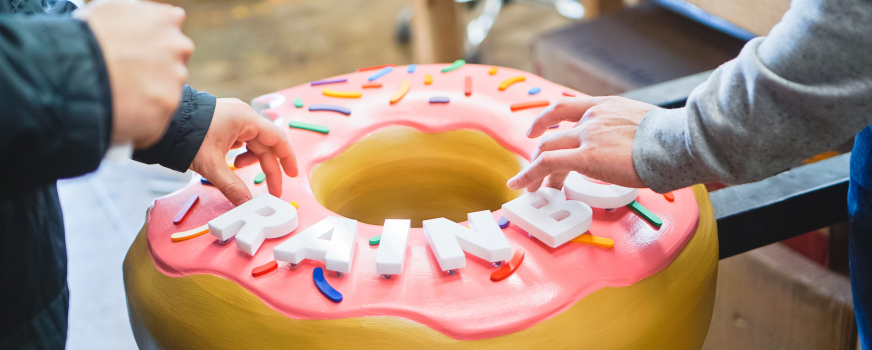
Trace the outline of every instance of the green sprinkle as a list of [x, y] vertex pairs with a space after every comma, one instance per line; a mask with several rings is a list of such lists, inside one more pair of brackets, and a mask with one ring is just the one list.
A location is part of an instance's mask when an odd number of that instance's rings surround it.
[[456, 60], [451, 66], [443, 68], [440, 70], [444, 73], [452, 71], [457, 69], [461, 67], [466, 63], [465, 61], [461, 59], [462, 60]]
[[254, 182], [255, 184], [259, 184], [265, 181], [265, 174], [262, 172], [261, 172], [254, 178]]
[[304, 106], [303, 102], [301, 98], [295, 98], [293, 102], [295, 107], [300, 108], [301, 108]]
[[369, 244], [372, 245], [379, 245], [380, 243], [381, 235], [374, 237], [369, 240]]
[[662, 219], [657, 216], [646, 208], [637, 202], [634, 201], [627, 205], [632, 210], [651, 224], [659, 228], [662, 226]]
[[306, 130], [313, 131], [325, 134], [329, 133], [329, 127], [313, 124], [294, 121], [289, 121], [289, 127], [294, 128]]

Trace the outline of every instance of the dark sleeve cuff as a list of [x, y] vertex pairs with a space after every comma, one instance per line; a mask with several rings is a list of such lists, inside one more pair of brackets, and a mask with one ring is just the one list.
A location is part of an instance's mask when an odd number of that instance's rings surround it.
[[134, 151], [133, 159], [146, 164], [158, 164], [173, 170], [184, 172], [189, 168], [201, 145], [208, 131], [216, 105], [216, 97], [204, 92], [200, 92], [186, 85], [183, 91], [181, 103], [165, 133], [160, 141], [148, 148]]

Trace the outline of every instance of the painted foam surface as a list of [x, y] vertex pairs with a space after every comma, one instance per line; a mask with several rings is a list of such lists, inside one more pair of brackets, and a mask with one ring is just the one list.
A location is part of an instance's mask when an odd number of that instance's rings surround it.
[[[497, 270], [492, 264], [467, 254], [467, 266], [452, 276], [441, 271], [420, 228], [411, 228], [404, 273], [387, 280], [376, 273], [377, 246], [369, 246], [368, 239], [380, 235], [383, 227], [358, 223], [359, 232], [351, 273], [338, 277], [328, 272], [326, 280], [344, 296], [342, 303], [333, 303], [319, 293], [312, 279], [312, 270], [325, 264], [308, 260], [293, 268], [283, 262], [275, 272], [252, 278], [250, 270], [274, 259], [272, 248], [328, 216], [339, 216], [322, 206], [313, 196], [308, 176], [314, 166], [341, 153], [348, 145], [384, 127], [400, 125], [431, 133], [467, 128], [483, 131], [507, 149], [527, 159], [539, 142], [525, 137], [526, 130], [543, 107], [513, 112], [508, 107], [514, 103], [545, 99], [555, 103], [565, 91], [576, 92], [521, 71], [501, 67], [496, 75], [488, 75], [489, 66], [467, 65], [446, 74], [439, 70], [447, 65], [420, 65], [411, 75], [403, 66], [380, 78], [382, 89], [361, 89], [371, 72], [352, 73], [335, 78], [348, 78], [346, 83], [312, 87], [307, 84], [278, 92], [290, 101], [301, 97], [305, 104], [333, 104], [352, 108], [351, 116], [330, 112], [312, 112], [289, 103], [274, 109], [280, 116], [275, 122], [286, 131], [297, 156], [301, 175], [296, 178], [284, 177], [282, 200], [299, 202], [299, 227], [286, 237], [267, 239], [253, 257], [237, 249], [234, 238], [223, 244], [209, 234], [180, 242], [171, 242], [171, 234], [197, 227], [233, 208], [216, 188], [195, 181], [178, 192], [156, 200], [148, 224], [148, 247], [159, 271], [173, 278], [206, 273], [229, 279], [250, 291], [273, 309], [293, 319], [330, 319], [373, 316], [395, 316], [417, 322], [458, 340], [470, 340], [490, 338], [523, 330], [566, 310], [587, 295], [606, 286], [628, 286], [662, 270], [679, 254], [696, 230], [699, 213], [695, 197], [689, 188], [674, 191], [675, 202], [644, 188], [636, 200], [662, 218], [665, 224], [657, 230], [625, 207], [609, 212], [595, 208], [590, 233], [615, 240], [614, 250], [570, 242], [551, 249], [513, 224], [503, 231], [513, 248], [526, 250], [524, 262], [512, 276], [500, 282], [490, 281], [490, 274]], [[262, 171], [258, 164], [235, 170], [255, 195], [267, 192], [266, 184], [255, 185], [252, 180]], [[173, 225], [172, 218], [190, 194], [200, 194], [200, 203], [181, 225]], [[287, 128], [288, 119], [330, 126], [329, 135]], [[363, 92], [361, 99], [335, 98], [321, 95], [322, 87]], [[390, 105], [390, 98], [407, 78], [412, 88], [402, 101]], [[498, 86], [506, 77], [524, 75], [528, 79], [499, 92]], [[473, 95], [464, 96], [464, 76], [473, 76]], [[449, 104], [431, 105], [429, 98], [438, 95], [451, 97]], [[527, 92], [533, 85], [543, 88], [537, 96], [529, 96]], [[433, 84], [424, 85], [424, 74], [433, 74]], [[502, 211], [492, 213], [497, 220]], [[572, 127], [565, 122], [560, 129]]]

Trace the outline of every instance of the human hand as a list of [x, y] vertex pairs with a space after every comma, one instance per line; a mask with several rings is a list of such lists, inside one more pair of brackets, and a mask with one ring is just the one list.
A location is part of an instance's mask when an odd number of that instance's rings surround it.
[[514, 190], [526, 187], [528, 191], [535, 191], [540, 187], [545, 177], [549, 176], [548, 187], [561, 189], [569, 171], [574, 171], [599, 180], [626, 187], [645, 187], [634, 168], [632, 153], [633, 140], [640, 121], [651, 110], [658, 107], [649, 104], [615, 96], [599, 97], [580, 96], [571, 98], [564, 98], [541, 113], [535, 120], [527, 133], [527, 137], [534, 138], [543, 135], [548, 128], [562, 121], [578, 122], [573, 129], [550, 133], [542, 139], [528, 166], [507, 182], [508, 187]]
[[295, 156], [283, 131], [269, 121], [258, 114], [247, 104], [237, 99], [218, 99], [209, 129], [203, 142], [190, 167], [212, 183], [217, 188], [235, 205], [239, 205], [251, 199], [252, 195], [242, 180], [231, 171], [224, 157], [229, 150], [247, 145], [248, 154], [256, 156], [259, 160], [267, 182], [269, 193], [277, 197], [282, 195], [282, 168], [289, 177], [297, 177], [298, 171]]
[[180, 28], [185, 16], [185, 11], [178, 7], [150, 2], [125, 0], [103, 0], [92, 2], [75, 12], [74, 16], [87, 22], [101, 47], [110, 80], [113, 110], [112, 143], [133, 142], [136, 148], [144, 148], [158, 141], [165, 131], [174, 112], [179, 104], [183, 85], [188, 75], [186, 63], [194, 48], [193, 42], [181, 32]]

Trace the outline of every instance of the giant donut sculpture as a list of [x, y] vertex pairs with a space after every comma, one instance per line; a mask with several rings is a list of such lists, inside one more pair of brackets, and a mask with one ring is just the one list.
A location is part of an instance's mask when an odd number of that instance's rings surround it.
[[[156, 200], [124, 263], [124, 278], [133, 332], [141, 348], [183, 349], [362, 348], [480, 348], [697, 349], [702, 346], [711, 318], [715, 292], [718, 249], [714, 218], [706, 190], [700, 185], [675, 191], [673, 201], [648, 189], [639, 190], [635, 202], [663, 220], [658, 228], [626, 206], [607, 210], [595, 207], [588, 235], [613, 240], [613, 247], [598, 246], [579, 238], [553, 248], [512, 223], [502, 231], [515, 253], [526, 252], [514, 271], [497, 282], [490, 275], [502, 268], [467, 253], [466, 267], [443, 272], [421, 228], [421, 221], [441, 217], [466, 225], [467, 213], [490, 209], [495, 220], [504, 215], [501, 206], [523, 194], [507, 189], [504, 183], [526, 163], [539, 142], [524, 136], [534, 117], [548, 105], [576, 92], [520, 70], [456, 63], [364, 70], [283, 90], [257, 99], [254, 104], [286, 131], [298, 159], [301, 176], [284, 179], [281, 200], [298, 203], [298, 227], [288, 235], [265, 240], [253, 256], [242, 251], [232, 239], [225, 242], [208, 233], [178, 242], [170, 237], [202, 226], [233, 208], [216, 188], [196, 180], [177, 192]], [[321, 293], [312, 278], [327, 268], [323, 262], [308, 259], [293, 265], [280, 261], [276, 270], [254, 276], [253, 271], [275, 260], [273, 248], [328, 216], [356, 219], [358, 233], [350, 272], [340, 275], [328, 270], [323, 280], [343, 296], [338, 303]], [[377, 245], [370, 245], [370, 239], [381, 235], [383, 219], [411, 219], [404, 271], [389, 278], [376, 272]], [[267, 192], [266, 184], [252, 181], [262, 172], [259, 163], [234, 170], [249, 186], [254, 196]], [[172, 222], [186, 202], [189, 211], [177, 225]], [[573, 127], [564, 122], [557, 130]]]

